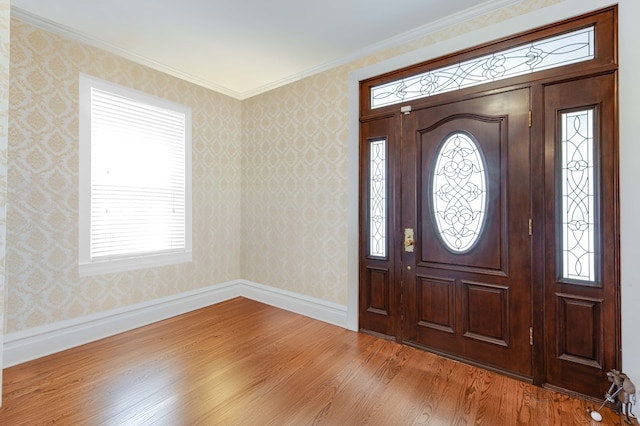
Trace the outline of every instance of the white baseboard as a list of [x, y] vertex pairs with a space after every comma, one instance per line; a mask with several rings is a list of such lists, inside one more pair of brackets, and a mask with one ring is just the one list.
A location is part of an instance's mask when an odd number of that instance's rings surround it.
[[244, 280], [240, 280], [238, 285], [241, 296], [289, 311], [345, 328], [347, 328], [347, 306], [341, 305], [296, 293], [267, 286], [253, 282]]
[[237, 297], [244, 297], [345, 328], [347, 321], [347, 310], [345, 306], [244, 280], [238, 280], [215, 285], [205, 288], [88, 316], [47, 325], [5, 335], [3, 348], [4, 368], [9, 367], [149, 324]]

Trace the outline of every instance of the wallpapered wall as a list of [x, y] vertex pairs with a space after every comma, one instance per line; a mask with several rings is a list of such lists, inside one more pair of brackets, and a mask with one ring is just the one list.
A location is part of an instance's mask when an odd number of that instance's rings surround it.
[[347, 284], [346, 277], [347, 142], [345, 76], [339, 70], [322, 73], [289, 85], [286, 89], [275, 90], [243, 102], [243, 233], [243, 278], [345, 305]]
[[347, 256], [347, 140], [348, 74], [352, 71], [422, 47], [432, 45], [446, 39], [556, 3], [562, 0], [529, 0], [449, 27], [397, 47], [391, 48], [350, 63], [243, 101], [243, 236], [243, 278], [341, 304], [347, 304], [346, 260]]
[[[8, 333], [102, 311], [240, 278], [345, 305], [347, 300], [347, 93], [349, 72], [380, 61], [562, 0], [525, 0], [509, 7], [453, 26], [398, 47], [392, 48], [241, 102], [179, 80], [77, 42], [68, 40], [17, 20], [11, 22], [11, 72], [7, 242], [8, 312]], [[78, 72], [83, 72], [189, 105], [193, 108], [193, 236], [194, 260], [192, 264], [80, 279], [77, 272], [78, 156]]]
[[[10, 38], [9, 30], [10, 24], [10, 13], [9, 0], [1, 0], [0, 3], [0, 328], [0, 346], [3, 342], [5, 315], [6, 275], [5, 263], [6, 241], [7, 170], [8, 130], [9, 77], [9, 60]], [[3, 366], [3, 355], [0, 353], [0, 366]], [[0, 369], [0, 383], [2, 383], [2, 372]], [[0, 395], [0, 406], [2, 399]]]
[[[239, 259], [241, 160], [241, 105], [238, 101], [82, 44], [63, 38], [14, 19], [11, 23], [11, 40], [9, 136], [7, 267], [8, 278], [7, 331], [13, 332], [74, 317], [82, 316], [236, 279], [240, 276]], [[85, 278], [78, 276], [78, 81], [79, 71], [190, 106], [193, 120], [193, 262], [189, 264]]]

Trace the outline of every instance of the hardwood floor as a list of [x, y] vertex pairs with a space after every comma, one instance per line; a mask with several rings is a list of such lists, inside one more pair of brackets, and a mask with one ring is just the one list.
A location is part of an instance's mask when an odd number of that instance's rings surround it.
[[[520, 381], [365, 334], [356, 333], [246, 299], [239, 298], [7, 369], [4, 373], [3, 407], [0, 411], [0, 425], [303, 425], [310, 424], [333, 425], [453, 425], [472, 424], [502, 425], [523, 424], [550, 425], [592, 424], [586, 409], [594, 404], [530, 385]], [[601, 410], [604, 425], [623, 424], [620, 417], [606, 407]]]

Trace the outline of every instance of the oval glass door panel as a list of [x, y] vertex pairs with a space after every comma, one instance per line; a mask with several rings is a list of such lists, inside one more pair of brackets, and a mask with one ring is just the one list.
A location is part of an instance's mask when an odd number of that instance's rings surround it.
[[476, 244], [482, 232], [486, 214], [487, 204], [487, 181], [485, 161], [477, 143], [471, 135], [461, 132], [456, 132], [448, 136], [441, 145], [436, 157], [432, 180], [432, 189], [433, 213], [438, 234], [445, 247], [453, 253], [461, 254], [469, 252]]

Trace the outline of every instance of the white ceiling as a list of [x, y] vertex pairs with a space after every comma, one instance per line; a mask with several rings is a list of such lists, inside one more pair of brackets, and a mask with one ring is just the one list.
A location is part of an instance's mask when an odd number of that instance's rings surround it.
[[16, 17], [52, 31], [104, 49], [184, 79], [237, 98], [243, 99], [309, 75], [464, 20], [521, 1], [514, 0], [193, 0], [11, 0], [12, 14]]

